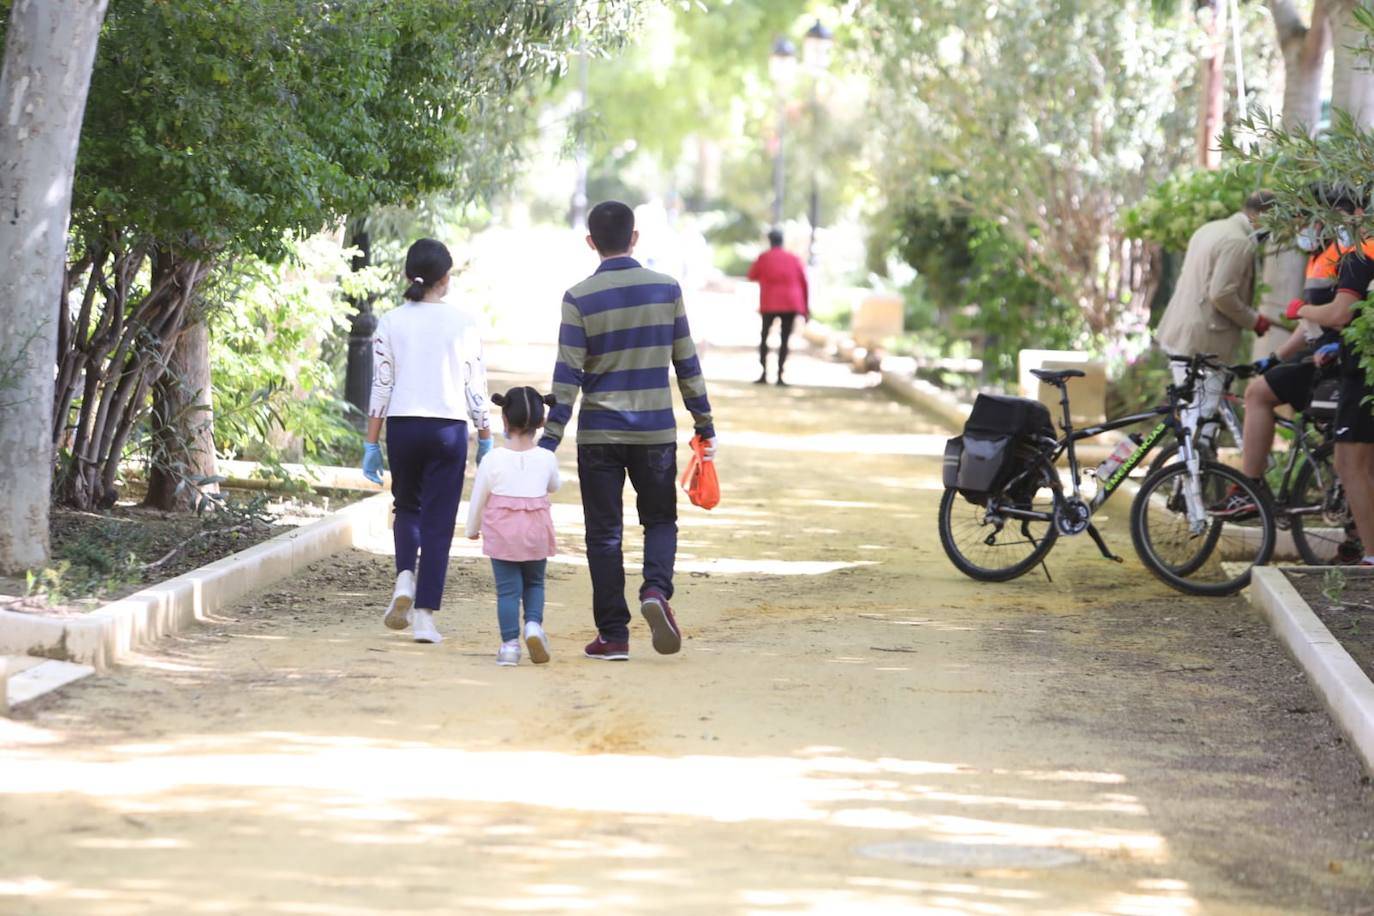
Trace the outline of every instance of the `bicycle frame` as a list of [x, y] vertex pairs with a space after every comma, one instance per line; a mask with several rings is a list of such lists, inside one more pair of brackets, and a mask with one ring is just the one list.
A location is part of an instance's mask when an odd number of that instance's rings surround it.
[[[1067, 385], [1059, 384], [1063, 437], [1053, 440], [1045, 437], [1043, 454], [1052, 469], [1063, 454], [1067, 453], [1074, 501], [1084, 505], [1081, 494], [1081, 470], [1075, 447], [1077, 442], [1157, 418], [1162, 418], [1107, 480], [1100, 482], [1100, 489], [1088, 511], [1088, 519], [1118, 490], [1133, 469], [1143, 461], [1167, 433], [1172, 431], [1180, 443], [1180, 451], [1189, 469], [1189, 478], [1184, 494], [1190, 526], [1196, 534], [1206, 527], [1207, 518], [1200, 487], [1201, 458], [1193, 445], [1192, 430], [1179, 419], [1179, 404], [1191, 397], [1191, 381], [1181, 389], [1171, 385], [1169, 389], [1169, 403], [1081, 429], [1075, 429], [1072, 423]], [[1051, 484], [1055, 505], [1054, 512], [1043, 512], [1011, 506], [999, 507], [998, 512], [1005, 517], [1024, 520], [1055, 522], [1055, 518], [1066, 502], [1062, 486], [1056, 474]], [[1104, 556], [1119, 560], [1110, 551], [1090, 520], [1082, 530], [1088, 533]], [[1003, 492], [1013, 490], [1026, 474], [1040, 473], [1040, 467], [1032, 466], [1014, 476], [1003, 488]], [[1193, 370], [1200, 368], [1195, 358]]]

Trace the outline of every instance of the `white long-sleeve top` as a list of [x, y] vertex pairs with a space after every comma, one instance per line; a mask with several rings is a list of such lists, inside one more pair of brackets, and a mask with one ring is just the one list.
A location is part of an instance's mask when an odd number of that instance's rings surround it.
[[471, 310], [445, 302], [409, 302], [381, 316], [373, 340], [374, 365], [369, 417], [425, 417], [470, 420], [476, 429], [489, 429], [487, 382], [483, 357], [481, 321]]
[[473, 488], [466, 525], [466, 535], [471, 538], [480, 532], [483, 511], [490, 496], [525, 498], [544, 497], [557, 491], [561, 484], [555, 453], [546, 449], [537, 447], [519, 452], [506, 448], [494, 448], [479, 465]]

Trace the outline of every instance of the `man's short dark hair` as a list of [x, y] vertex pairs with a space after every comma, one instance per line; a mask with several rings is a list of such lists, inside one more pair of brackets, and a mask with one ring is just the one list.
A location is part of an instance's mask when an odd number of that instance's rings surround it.
[[605, 201], [594, 206], [589, 213], [587, 219], [588, 231], [598, 252], [603, 255], [610, 255], [624, 253], [630, 249], [632, 236], [635, 226], [634, 210], [620, 201]]
[[1275, 196], [1273, 192], [1266, 190], [1260, 190], [1247, 197], [1244, 204], [1245, 212], [1253, 214], [1260, 214], [1269, 210], [1275, 204]]
[[782, 231], [775, 228], [769, 231], [767, 237], [771, 247], [776, 248], [782, 246], [784, 239]]

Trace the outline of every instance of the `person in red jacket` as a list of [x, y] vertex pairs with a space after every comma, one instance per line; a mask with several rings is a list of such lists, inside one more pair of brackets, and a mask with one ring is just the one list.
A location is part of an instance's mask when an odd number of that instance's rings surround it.
[[804, 266], [799, 258], [783, 248], [783, 235], [779, 229], [771, 229], [768, 235], [770, 249], [758, 257], [747, 274], [748, 280], [758, 282], [760, 289], [760, 313], [762, 317], [760, 349], [761, 374], [755, 384], [767, 384], [768, 338], [775, 318], [781, 323], [781, 337], [778, 352], [776, 385], [784, 386], [783, 372], [795, 319], [800, 315], [805, 321], [809, 316], [809, 289]]

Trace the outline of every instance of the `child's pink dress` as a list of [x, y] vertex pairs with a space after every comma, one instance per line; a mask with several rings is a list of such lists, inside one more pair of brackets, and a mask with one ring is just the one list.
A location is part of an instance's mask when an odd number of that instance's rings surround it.
[[481, 532], [484, 554], [495, 559], [516, 562], [546, 559], [557, 552], [548, 494], [557, 490], [560, 482], [555, 456], [546, 449], [536, 448], [524, 451], [499, 448], [492, 450], [479, 466], [470, 503], [466, 532], [469, 538]]

